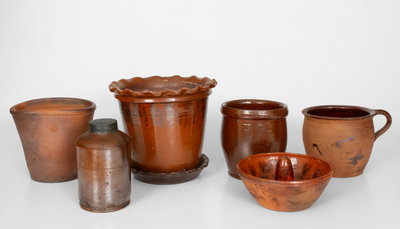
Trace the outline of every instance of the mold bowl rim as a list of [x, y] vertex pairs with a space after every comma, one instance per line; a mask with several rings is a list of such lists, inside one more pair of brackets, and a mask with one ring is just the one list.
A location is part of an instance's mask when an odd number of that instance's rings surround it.
[[[331, 178], [333, 173], [333, 169], [329, 163], [325, 161], [315, 157], [303, 154], [286, 152], [268, 152], [264, 153], [260, 153], [249, 156], [242, 159], [238, 162], [237, 167], [238, 172], [241, 178], [245, 178], [251, 182], [259, 182], [267, 184], [289, 185], [298, 185], [315, 183], [319, 183]], [[290, 160], [290, 156], [295, 157], [309, 158], [311, 159], [320, 161], [325, 164], [328, 165], [329, 171], [329, 172], [319, 177], [305, 180], [291, 181], [283, 181], [263, 178], [257, 177], [245, 172], [241, 169], [239, 165], [250, 158], [263, 157], [268, 155], [269, 156], [287, 156]]]

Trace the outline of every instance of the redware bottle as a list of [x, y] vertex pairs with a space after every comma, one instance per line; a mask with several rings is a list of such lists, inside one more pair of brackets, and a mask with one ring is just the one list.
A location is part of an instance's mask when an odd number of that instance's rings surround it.
[[131, 183], [131, 162], [129, 141], [129, 137], [124, 133], [118, 130], [116, 119], [96, 119], [89, 123], [90, 130], [81, 136], [77, 142], [77, 155], [79, 192], [80, 206], [86, 210], [96, 212], [106, 212], [115, 211], [123, 208], [130, 203]]

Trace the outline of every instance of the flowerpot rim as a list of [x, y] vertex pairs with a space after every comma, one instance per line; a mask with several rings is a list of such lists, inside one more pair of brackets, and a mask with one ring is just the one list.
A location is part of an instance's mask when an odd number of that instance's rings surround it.
[[[46, 98], [40, 98], [26, 101], [19, 103], [15, 105], [10, 108], [10, 113], [13, 115], [44, 115], [48, 116], [57, 115], [55, 116], [64, 115], [80, 115], [83, 113], [92, 113], [96, 108], [96, 104], [88, 100], [78, 98], [64, 97], [48, 97]], [[51, 104], [57, 104], [57, 103], [65, 106], [64, 108], [58, 107], [51, 107]], [[39, 107], [40, 104], [49, 104], [50, 106]]]
[[116, 98], [122, 101], [144, 103], [171, 102], [188, 101], [186, 100], [200, 99], [206, 97], [211, 93], [211, 89], [217, 85], [217, 81], [214, 79], [210, 79], [207, 77], [200, 78], [196, 76], [184, 77], [177, 75], [172, 76], [162, 76], [140, 77], [135, 77], [128, 79], [121, 79], [118, 81], [113, 81], [109, 86], [109, 90], [114, 93]]
[[225, 102], [221, 105], [221, 113], [226, 116], [247, 119], [274, 119], [285, 118], [288, 114], [288, 108], [286, 104], [280, 102], [268, 100], [256, 99], [239, 99], [237, 100], [232, 100]]
[[[364, 107], [359, 106], [347, 105], [321, 105], [317, 106], [314, 106], [303, 109], [302, 112], [304, 116], [313, 118], [331, 120], [338, 120], [342, 121], [347, 120], [359, 120], [369, 118], [374, 116], [378, 113], [375, 110]], [[325, 112], [340, 112], [340, 115], [328, 114], [322, 114]], [[342, 112], [344, 111], [348, 114]]]
[[[244, 158], [239, 161], [237, 165], [237, 170], [242, 180], [244, 178], [253, 182], [259, 182], [267, 184], [289, 185], [303, 185], [313, 183], [319, 183], [331, 178], [333, 174], [333, 170], [329, 163], [325, 161], [315, 157], [303, 154], [292, 153], [286, 152], [273, 152], [269, 153], [261, 153], [252, 155]], [[315, 178], [303, 180], [291, 181], [285, 181], [269, 179], [257, 177], [245, 172], [241, 169], [241, 165], [245, 163], [246, 160], [252, 159], [259, 157], [278, 157], [299, 158], [303, 158], [309, 160], [313, 160], [321, 162], [324, 166], [328, 166], [329, 170], [327, 173]]]

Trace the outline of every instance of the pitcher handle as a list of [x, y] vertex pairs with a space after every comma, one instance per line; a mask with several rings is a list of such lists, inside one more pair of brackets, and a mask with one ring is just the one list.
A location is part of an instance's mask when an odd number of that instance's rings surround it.
[[383, 115], [385, 116], [387, 120], [385, 125], [382, 128], [375, 132], [375, 140], [388, 130], [391, 125], [392, 121], [392, 117], [391, 116], [387, 111], [380, 109], [376, 109], [376, 115]]

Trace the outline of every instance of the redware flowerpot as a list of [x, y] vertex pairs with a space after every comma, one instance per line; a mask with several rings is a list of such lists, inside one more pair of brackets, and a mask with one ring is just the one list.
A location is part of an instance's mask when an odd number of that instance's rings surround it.
[[[362, 107], [354, 106], [327, 105], [325, 106], [318, 106], [307, 108], [303, 110], [304, 117], [303, 130], [303, 140], [305, 148], [307, 154], [324, 160], [331, 164], [334, 172], [333, 177], [351, 177], [359, 175], [363, 172], [369, 160], [374, 142], [380, 136], [389, 129], [392, 119], [389, 113], [383, 110], [375, 110]], [[373, 117], [379, 114], [385, 116], [387, 120], [386, 124], [378, 131], [374, 133]]]
[[236, 168], [237, 163], [243, 158], [254, 154], [266, 152], [280, 152], [285, 151], [287, 142], [287, 134], [286, 117], [288, 113], [287, 105], [279, 102], [264, 100], [245, 99], [241, 100], [235, 100], [222, 103], [221, 110], [223, 117], [221, 132], [221, 142], [228, 168], [228, 172], [232, 177], [239, 178]]
[[77, 158], [75, 145], [78, 138], [81, 134], [87, 131], [89, 122], [92, 118], [96, 107], [94, 103], [86, 100], [73, 98], [45, 98], [27, 101], [13, 106], [10, 110], [16, 125], [23, 147], [28, 168], [32, 179], [41, 182], [60, 182], [72, 180], [77, 178]]
[[211, 94], [211, 88], [215, 87], [217, 82], [208, 78], [188, 77], [175, 76], [167, 77], [154, 76], [146, 78], [136, 77], [128, 80], [124, 79], [110, 83], [110, 91], [115, 93], [115, 97], [119, 100], [122, 115], [125, 122], [125, 127], [131, 139], [132, 147], [132, 156], [133, 170], [141, 173], [134, 176], [139, 180], [151, 183], [180, 183], [186, 181], [181, 179], [174, 181], [174, 179], [157, 180], [152, 179], [153, 174], [172, 173], [190, 171], [201, 166], [200, 162], [208, 96]]

